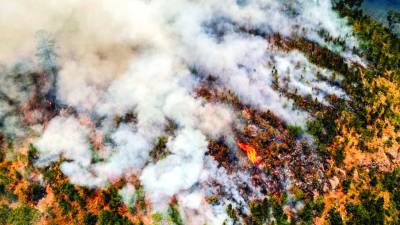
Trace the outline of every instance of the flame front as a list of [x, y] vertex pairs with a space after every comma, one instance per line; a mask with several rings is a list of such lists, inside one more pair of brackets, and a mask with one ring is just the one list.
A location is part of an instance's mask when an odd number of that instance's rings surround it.
[[256, 163], [258, 162], [257, 157], [257, 153], [255, 149], [252, 145], [244, 143], [242, 143], [238, 141], [237, 144], [239, 147], [241, 149], [246, 153], [248, 158], [252, 163]]

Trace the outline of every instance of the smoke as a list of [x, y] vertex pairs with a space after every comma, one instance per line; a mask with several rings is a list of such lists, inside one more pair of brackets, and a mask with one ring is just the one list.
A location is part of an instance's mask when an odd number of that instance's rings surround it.
[[130, 207], [134, 206], [134, 204], [136, 200], [136, 191], [135, 187], [131, 184], [128, 184], [125, 186], [118, 192], [121, 197], [122, 197], [122, 201], [128, 206]]
[[[167, 147], [173, 153], [154, 165], [148, 165], [143, 171], [141, 177], [141, 181], [150, 193], [153, 199], [158, 199], [163, 196], [170, 197], [182, 190], [188, 189], [199, 180], [203, 165], [203, 159], [204, 155], [207, 150], [207, 142], [205, 136], [199, 131], [186, 129], [177, 134], [176, 138], [169, 142]], [[175, 185], [164, 185], [170, 183]]]
[[209, 206], [204, 198], [204, 193], [199, 192], [186, 193], [184, 192], [179, 194], [178, 201], [180, 208], [181, 214], [185, 216], [183, 218], [186, 224], [190, 225], [205, 224], [222, 224], [225, 222], [229, 221], [229, 217], [226, 214], [225, 208], [220, 205], [215, 206], [211, 207]]
[[38, 164], [44, 166], [48, 165], [48, 163], [52, 161], [57, 160], [60, 155], [63, 155], [65, 158], [70, 159], [81, 166], [85, 167], [90, 165], [91, 160], [91, 156], [89, 151], [87, 151], [88, 144], [87, 138], [89, 131], [86, 127], [82, 126], [74, 117], [64, 118], [60, 117], [56, 117], [51, 120], [46, 129], [42, 135], [41, 139], [36, 142], [36, 146], [40, 149], [40, 153], [47, 157], [42, 157]]
[[[300, 51], [282, 51], [264, 38], [269, 34], [278, 33], [286, 37], [304, 38], [318, 43], [342, 55], [352, 62], [360, 60], [349, 51], [357, 45], [350, 28], [331, 8], [331, 3], [327, 0], [314, 1], [306, 0], [275, 1], [255, 0], [212, 0], [196, 1], [178, 0], [162, 1], [126, 0], [52, 1], [16, 0], [12, 1], [0, 0], [0, 30], [0, 61], [7, 69], [19, 62], [28, 71], [40, 70], [35, 67], [43, 56], [36, 57], [37, 47], [37, 32], [44, 30], [54, 38], [56, 60], [59, 65], [55, 88], [57, 101], [74, 111], [66, 115], [60, 115], [50, 120], [35, 144], [41, 153], [37, 166], [45, 166], [62, 158], [61, 170], [69, 177], [72, 183], [90, 187], [102, 187], [123, 177], [137, 176], [143, 185], [149, 199], [155, 205], [165, 205], [173, 195], [177, 195], [183, 211], [203, 210], [193, 224], [207, 221], [211, 224], [220, 224], [224, 215], [211, 212], [202, 199], [208, 194], [195, 189], [211, 177], [227, 187], [234, 187], [239, 181], [229, 181], [229, 175], [215, 167], [205, 168], [204, 156], [207, 151], [208, 140], [224, 137], [232, 138], [231, 126], [235, 121], [235, 112], [227, 105], [207, 102], [195, 95], [195, 88], [198, 82], [212, 76], [216, 78], [219, 86], [235, 93], [241, 101], [261, 110], [269, 110], [289, 124], [304, 126], [312, 116], [296, 107], [293, 101], [283, 96], [281, 92], [272, 87], [276, 70], [280, 83], [288, 82], [284, 89], [302, 96], [311, 96], [327, 106], [326, 96], [331, 95], [346, 98], [344, 91], [319, 78], [319, 73], [328, 78], [333, 78], [333, 72], [312, 64]], [[8, 72], [0, 71], [1, 90], [21, 102], [31, 97], [29, 81], [12, 80]], [[170, 154], [156, 162], [148, 155], [161, 135], [169, 136], [166, 147]], [[13, 105], [2, 98], [0, 112], [1, 117], [12, 111]], [[343, 47], [325, 39], [324, 32], [337, 39], [346, 40]], [[131, 202], [132, 186], [121, 190], [124, 201]], [[11, 117], [6, 117], [5, 127], [15, 128], [17, 122]], [[93, 149], [95, 136], [102, 137], [99, 149]], [[122, 118], [131, 113], [135, 119], [115, 122], [117, 118]], [[177, 126], [172, 135], [167, 131], [170, 121]], [[232, 196], [240, 200], [240, 195], [232, 190]], [[209, 169], [214, 176], [205, 176]], [[184, 193], [190, 189], [194, 189], [193, 194]]]

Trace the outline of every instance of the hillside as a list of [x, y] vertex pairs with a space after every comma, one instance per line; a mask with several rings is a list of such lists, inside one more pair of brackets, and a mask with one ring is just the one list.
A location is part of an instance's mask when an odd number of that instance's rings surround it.
[[56, 4], [49, 0], [38, 3], [33, 0], [15, 1], [0, 0], [0, 28], [5, 35], [0, 40], [0, 225], [57, 224], [112, 225], [144, 224], [206, 225], [275, 224], [359, 225], [400, 224], [400, 38], [390, 28], [364, 13], [361, 8], [362, 1], [347, 0], [293, 1], [222, 1], [152, 0], [107, 0], [82, 2], [66, 0]]

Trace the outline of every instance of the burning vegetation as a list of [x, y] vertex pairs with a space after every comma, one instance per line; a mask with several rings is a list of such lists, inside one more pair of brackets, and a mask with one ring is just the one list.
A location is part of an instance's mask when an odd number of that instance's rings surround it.
[[257, 157], [257, 153], [255, 148], [252, 145], [248, 144], [242, 143], [238, 141], [237, 143], [238, 147], [246, 153], [247, 157], [253, 164], [257, 164], [259, 160]]
[[[67, 9], [76, 8], [72, 14], [60, 15], [53, 4], [43, 3], [51, 18], [66, 21], [61, 28], [39, 12], [32, 11], [32, 25], [25, 30], [13, 30], [0, 20], [0, 26], [11, 33], [4, 39], [16, 49], [10, 52], [6, 45], [0, 59], [3, 64], [0, 73], [0, 224], [83, 224], [87, 225], [170, 224], [182, 225], [225, 224], [274, 225], [297, 224], [400, 224], [400, 171], [399, 167], [400, 133], [400, 53], [398, 36], [360, 11], [359, 1], [279, 2], [260, 3], [235, 1], [225, 4], [205, 0], [203, 6], [191, 1], [177, 0], [174, 9], [160, 1], [124, 1], [120, 3], [104, 0], [102, 9], [93, 6], [93, 13], [84, 18], [80, 16], [89, 6], [79, 3], [63, 3]], [[18, 49], [18, 37], [36, 26], [50, 31], [34, 31], [37, 43], [35, 49]], [[11, 55], [17, 58], [32, 51], [36, 58], [15, 63]], [[8, 4], [4, 5], [24, 13], [30, 7]], [[95, 34], [109, 20], [111, 32]], [[143, 24], [137, 21], [146, 21], [147, 30], [139, 29]], [[289, 28], [281, 29], [280, 22]]]

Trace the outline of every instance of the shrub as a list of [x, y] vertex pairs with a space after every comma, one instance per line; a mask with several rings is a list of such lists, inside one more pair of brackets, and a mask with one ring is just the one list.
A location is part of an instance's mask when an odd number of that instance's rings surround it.
[[368, 191], [365, 191], [360, 194], [361, 203], [356, 205], [356, 204], [351, 203], [346, 206], [346, 211], [350, 217], [347, 223], [349, 225], [357, 225], [361, 224], [366, 225], [383, 225], [385, 221], [384, 198], [380, 197], [376, 199], [376, 196], [372, 194]]
[[28, 149], [28, 165], [30, 165], [30, 166], [34, 164], [34, 163], [38, 158], [38, 151], [36, 147], [32, 144], [29, 144]]
[[99, 215], [99, 225], [133, 225], [129, 220], [127, 217], [121, 215], [116, 212], [106, 211], [108, 210], [102, 210]]
[[183, 225], [183, 222], [181, 217], [178, 211], [174, 205], [170, 205], [169, 209], [168, 210], [168, 214], [172, 222], [177, 225]]
[[64, 199], [61, 199], [59, 203], [59, 204], [62, 209], [63, 214], [66, 215], [70, 213], [73, 209], [71, 204]]
[[299, 215], [299, 216], [305, 224], [311, 225], [312, 224], [313, 214], [313, 210], [314, 206], [312, 202], [308, 200], [305, 202], [305, 206], [303, 210]]
[[60, 188], [63, 193], [66, 194], [66, 195], [70, 201], [75, 201], [83, 208], [85, 207], [86, 203], [82, 197], [81, 197], [79, 193], [71, 183], [63, 183]]
[[255, 224], [260, 225], [265, 224], [266, 219], [270, 218], [269, 217], [270, 205], [267, 199], [262, 200], [264, 201], [260, 201], [252, 202], [250, 205], [251, 218], [254, 225]]
[[46, 190], [44, 187], [37, 183], [33, 183], [28, 187], [27, 196], [28, 200], [36, 204], [36, 203], [46, 195]]
[[298, 138], [302, 136], [303, 132], [302, 128], [298, 126], [289, 125], [288, 128], [289, 135], [293, 137], [294, 138]]
[[23, 205], [18, 207], [13, 210], [12, 211], [7, 219], [8, 224], [19, 225], [31, 225], [35, 224], [36, 218], [37, 220], [39, 215], [37, 211], [38, 210], [36, 210], [25, 205]]
[[117, 189], [113, 187], [110, 187], [108, 191], [104, 191], [103, 193], [104, 197], [104, 201], [108, 204], [109, 204], [110, 209], [115, 209], [120, 206], [121, 202], [121, 197], [118, 193]]
[[239, 219], [237, 217], [237, 213], [236, 211], [232, 206], [232, 204], [228, 204], [226, 211], [227, 211], [227, 215], [235, 222]]
[[341, 147], [337, 149], [336, 153], [334, 158], [336, 163], [338, 166], [342, 165], [343, 162], [345, 158], [345, 152], [343, 147]]
[[87, 225], [96, 225], [97, 221], [98, 220], [96, 215], [89, 213], [85, 213], [84, 218], [84, 224]]
[[2, 205], [0, 208], [0, 225], [6, 225], [8, 220], [8, 217], [11, 215], [12, 209], [11, 209], [6, 205]]
[[329, 221], [330, 225], [343, 225], [343, 221], [341, 216], [339, 212], [335, 211], [337, 210], [333, 208], [331, 210], [330, 208], [328, 215], [329, 213]]

